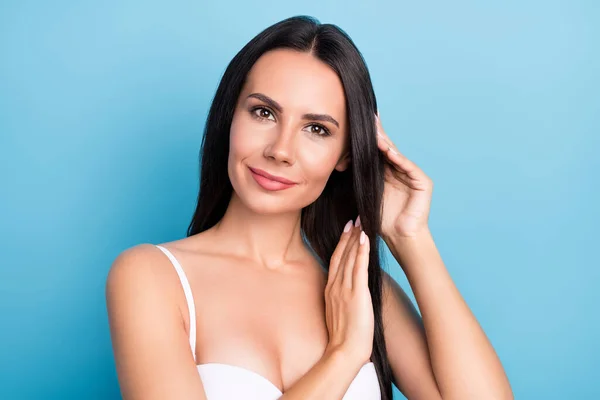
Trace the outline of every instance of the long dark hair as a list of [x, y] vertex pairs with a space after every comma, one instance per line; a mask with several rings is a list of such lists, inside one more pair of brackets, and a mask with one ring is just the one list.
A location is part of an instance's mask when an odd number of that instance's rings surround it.
[[379, 242], [384, 175], [384, 160], [377, 147], [374, 115], [377, 109], [376, 100], [367, 66], [361, 54], [347, 34], [336, 25], [319, 23], [317, 19], [306, 16], [295, 16], [274, 24], [257, 35], [236, 54], [225, 71], [212, 102], [206, 123], [201, 152], [200, 189], [195, 212], [187, 232], [189, 236], [205, 231], [219, 222], [226, 212], [233, 190], [227, 171], [229, 144], [229, 133], [236, 104], [250, 69], [263, 53], [278, 48], [288, 48], [303, 52], [309, 52], [332, 68], [341, 79], [345, 92], [351, 156], [350, 167], [343, 172], [333, 171], [320, 197], [302, 210], [301, 227], [305, 239], [326, 268], [346, 222], [360, 215], [362, 226], [370, 241], [369, 279], [368, 284], [373, 304], [375, 324], [372, 360], [376, 367], [383, 400], [392, 400], [392, 374], [387, 356], [382, 323], [382, 273], [379, 256]]

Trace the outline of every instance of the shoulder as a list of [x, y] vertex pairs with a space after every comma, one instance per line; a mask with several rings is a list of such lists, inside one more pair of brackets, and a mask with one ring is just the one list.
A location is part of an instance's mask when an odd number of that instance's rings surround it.
[[123, 285], [135, 285], [136, 283], [150, 283], [155, 280], [165, 268], [164, 267], [169, 261], [155, 245], [144, 243], [127, 249], [118, 254], [111, 266], [106, 281], [106, 285], [107, 289], [116, 289]]
[[117, 358], [122, 361], [119, 356], [126, 353], [122, 349], [142, 348], [146, 345], [149, 349], [151, 344], [143, 341], [173, 340], [180, 328], [184, 328], [182, 309], [185, 298], [177, 290], [179, 284], [177, 274], [166, 255], [157, 246], [150, 244], [140, 244], [122, 251], [114, 260], [111, 266], [106, 280], [105, 289], [106, 305], [113, 344]]
[[124, 398], [164, 398], [168, 392], [170, 398], [197, 398], [203, 390], [197, 374], [182, 313], [185, 299], [179, 285], [179, 278], [168, 257], [157, 247], [151, 244], [140, 244], [125, 250], [116, 256], [112, 264], [106, 280], [106, 301], [111, 338], [118, 378]]
[[[145, 243], [134, 246], [123, 251], [114, 259], [107, 276], [105, 286], [105, 294], [109, 313], [120, 310], [135, 309], [139, 311], [148, 307], [162, 305], [160, 307], [179, 308], [177, 292], [178, 278], [170, 260], [159, 248], [152, 244]], [[114, 306], [119, 303], [119, 308]]]

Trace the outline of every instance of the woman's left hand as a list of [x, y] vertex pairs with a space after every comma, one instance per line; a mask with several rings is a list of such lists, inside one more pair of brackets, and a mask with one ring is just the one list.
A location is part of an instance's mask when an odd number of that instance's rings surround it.
[[378, 148], [385, 154], [385, 179], [382, 218], [382, 235], [384, 239], [402, 237], [414, 237], [429, 230], [428, 222], [433, 186], [432, 180], [416, 165], [400, 153], [383, 129], [380, 119], [376, 115], [377, 137]]

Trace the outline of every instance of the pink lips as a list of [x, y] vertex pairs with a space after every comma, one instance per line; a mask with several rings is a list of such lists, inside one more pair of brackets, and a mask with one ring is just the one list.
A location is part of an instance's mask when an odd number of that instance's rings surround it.
[[290, 180], [281, 177], [275, 176], [270, 174], [265, 171], [255, 168], [249, 167], [251, 173], [256, 182], [263, 188], [270, 191], [277, 191], [286, 189], [292, 187], [296, 185], [296, 183]]

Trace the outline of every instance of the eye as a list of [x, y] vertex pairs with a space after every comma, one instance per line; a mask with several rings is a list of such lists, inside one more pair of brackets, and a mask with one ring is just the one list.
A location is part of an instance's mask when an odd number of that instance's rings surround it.
[[[250, 108], [250, 112], [253, 118], [263, 121], [264, 120], [270, 120], [274, 121], [274, 113], [269, 109], [265, 107], [261, 106]], [[307, 126], [310, 127], [309, 133], [316, 136], [323, 137], [330, 136], [331, 132], [324, 126], [319, 124], [312, 124]]]
[[308, 126], [313, 128], [311, 130], [310, 128], [310, 133], [314, 135], [323, 137], [328, 136], [332, 135], [331, 134], [329, 130], [323, 126], [319, 124], [313, 124]]
[[[270, 119], [269, 116], [273, 116], [273, 113], [268, 109], [264, 107], [256, 107], [251, 110], [251, 112], [252, 116], [257, 119], [261, 120]], [[271, 119], [274, 120], [274, 119], [275, 118]], [[259, 111], [258, 113], [256, 112]]]

